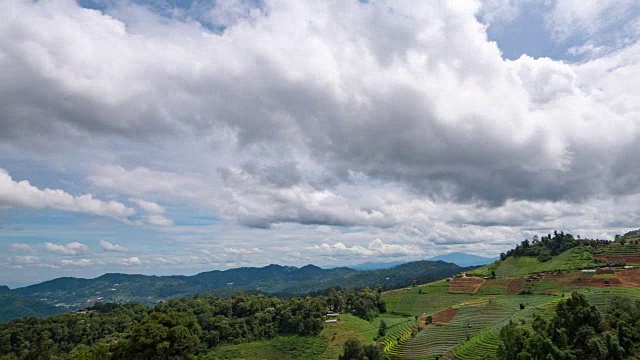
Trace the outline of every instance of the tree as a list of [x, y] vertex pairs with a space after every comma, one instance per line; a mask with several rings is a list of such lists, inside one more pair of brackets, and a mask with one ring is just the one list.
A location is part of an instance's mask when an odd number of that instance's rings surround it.
[[356, 339], [348, 339], [344, 344], [344, 349], [343, 354], [339, 356], [338, 360], [359, 360], [364, 358], [364, 351], [362, 345], [360, 341]]
[[386, 323], [383, 319], [382, 321], [381, 319], [378, 331], [378, 336], [381, 337], [385, 336], [387, 328]]
[[522, 358], [518, 355], [523, 352], [526, 353], [527, 342], [531, 335], [530, 331], [517, 325], [517, 323], [510, 321], [507, 325], [502, 328], [500, 332], [500, 336], [501, 342], [498, 347], [497, 354], [498, 358], [504, 360], [519, 360]]
[[128, 341], [120, 351], [117, 357], [125, 359], [138, 359], [142, 358], [155, 359], [189, 359], [200, 342], [199, 336], [202, 331], [194, 315], [171, 311], [167, 313], [153, 312], [142, 323], [135, 327]]
[[363, 346], [359, 340], [355, 339], [348, 339], [344, 345], [344, 350], [343, 354], [338, 357], [338, 360], [387, 360], [388, 358], [380, 348], [374, 344]]

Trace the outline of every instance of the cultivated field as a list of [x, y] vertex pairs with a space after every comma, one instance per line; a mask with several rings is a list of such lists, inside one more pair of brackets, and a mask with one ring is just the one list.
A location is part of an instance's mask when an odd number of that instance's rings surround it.
[[[585, 273], [581, 269], [607, 265], [595, 259], [604, 256], [640, 256], [640, 246], [634, 254], [628, 246], [606, 250], [582, 248], [571, 249], [543, 264], [534, 258], [512, 258], [477, 269], [466, 276], [383, 293], [383, 298], [387, 305], [387, 313], [371, 321], [366, 321], [349, 314], [342, 314], [337, 324], [327, 324], [320, 336], [308, 338], [294, 336], [249, 344], [221, 346], [215, 352], [216, 358], [275, 359], [297, 358], [306, 359], [335, 359], [341, 354], [344, 342], [350, 338], [356, 338], [367, 344], [376, 341], [392, 359], [425, 359], [464, 360], [482, 359], [497, 350], [500, 329], [511, 320], [530, 324], [536, 315], [548, 320], [553, 317], [556, 305], [574, 291], [584, 293], [589, 301], [601, 311], [606, 313], [615, 295], [640, 300], [640, 269], [625, 269], [621, 266]], [[387, 333], [381, 338], [376, 338], [381, 320], [387, 324]], [[433, 319], [431, 324], [424, 324], [429, 315]], [[492, 270], [498, 275], [496, 279], [491, 278]]]

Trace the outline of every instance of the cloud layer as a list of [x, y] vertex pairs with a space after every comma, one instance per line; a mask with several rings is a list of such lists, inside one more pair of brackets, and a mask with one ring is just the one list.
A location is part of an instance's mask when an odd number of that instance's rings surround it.
[[[71, 0], [30, 1], [18, 0], [0, 5], [0, 66], [8, 71], [0, 72], [0, 162], [0, 209], [49, 209], [97, 216], [119, 224], [81, 223], [109, 239], [131, 238], [143, 244], [153, 257], [174, 265], [239, 263], [286, 252], [279, 261], [307, 262], [319, 259], [428, 256], [437, 250], [477, 250], [491, 255], [530, 235], [558, 228], [604, 238], [638, 225], [640, 202], [640, 77], [639, 8], [636, 1], [586, 2], [559, 0], [538, 4], [527, 1], [342, 1], [328, 2], [271, 0], [257, 3], [242, 1], [197, 2], [177, 8], [169, 2], [122, 1], [101, 3], [100, 9], [86, 9]], [[486, 29], [509, 25], [525, 12], [535, 11], [546, 40], [580, 61], [562, 61], [552, 57], [504, 59], [502, 45], [489, 39]], [[147, 257], [114, 258], [110, 253], [127, 251], [124, 247], [104, 240], [99, 243], [104, 259], [54, 259], [55, 266], [104, 265], [148, 266]], [[86, 254], [68, 247], [84, 239], [70, 235], [58, 241], [42, 240], [48, 251], [64, 256]], [[30, 252], [12, 238], [12, 252]], [[185, 251], [183, 243], [209, 254]], [[55, 183], [46, 174], [61, 177]]]
[[104, 201], [96, 199], [90, 194], [75, 196], [69, 194], [59, 189], [40, 189], [32, 185], [27, 180], [19, 181], [15, 181], [5, 169], [0, 168], [0, 206], [21, 207], [39, 209], [50, 208], [58, 210], [77, 212], [109, 217], [126, 222], [128, 217], [135, 214], [135, 210], [117, 201]]

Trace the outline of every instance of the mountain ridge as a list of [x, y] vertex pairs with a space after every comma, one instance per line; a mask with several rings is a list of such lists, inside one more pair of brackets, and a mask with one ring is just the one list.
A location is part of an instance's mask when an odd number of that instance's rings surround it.
[[469, 269], [445, 262], [421, 260], [402, 264], [390, 269], [380, 269], [368, 271], [360, 271], [346, 267], [326, 269], [310, 264], [300, 267], [272, 264], [262, 267], [246, 267], [202, 272], [191, 276], [179, 275], [164, 276], [116, 273], [107, 273], [92, 279], [65, 277], [54, 279], [20, 288], [9, 290], [8, 295], [15, 298], [37, 301], [66, 310], [78, 310], [98, 302], [115, 302], [119, 303], [134, 302], [149, 305], [175, 298], [191, 296], [198, 294], [225, 297], [236, 295], [241, 292], [258, 293], [288, 297], [320, 292], [336, 287], [349, 288], [372, 287], [379, 285], [386, 289], [409, 286], [416, 282], [426, 282], [450, 276]]
[[[465, 267], [466, 266], [482, 266], [493, 262], [499, 259], [499, 257], [486, 257], [460, 252], [451, 252], [453, 253], [441, 254], [424, 260], [431, 261], [442, 261]], [[368, 270], [387, 269], [413, 261], [395, 261], [393, 262], [366, 262], [350, 266], [350, 268], [358, 270]]]

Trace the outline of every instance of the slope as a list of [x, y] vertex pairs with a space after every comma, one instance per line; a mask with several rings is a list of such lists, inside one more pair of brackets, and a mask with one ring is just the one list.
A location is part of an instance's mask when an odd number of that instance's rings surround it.
[[[96, 302], [134, 302], [150, 305], [162, 300], [200, 294], [221, 297], [229, 297], [242, 292], [272, 294], [286, 297], [322, 291], [335, 287], [349, 288], [382, 286], [387, 289], [408, 286], [415, 282], [426, 282], [449, 276], [468, 269], [444, 262], [419, 261], [401, 265], [391, 269], [368, 271], [358, 271], [346, 268], [322, 269], [311, 264], [300, 268], [289, 266], [271, 265], [260, 268], [252, 268], [248, 267], [219, 271], [204, 272], [193, 276], [154, 276], [119, 274], [106, 274], [94, 279], [61, 278], [9, 291], [12, 297], [33, 300], [41, 300], [49, 304], [70, 310], [84, 308]], [[12, 318], [20, 317], [20, 313], [16, 313]]]

